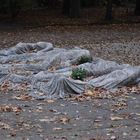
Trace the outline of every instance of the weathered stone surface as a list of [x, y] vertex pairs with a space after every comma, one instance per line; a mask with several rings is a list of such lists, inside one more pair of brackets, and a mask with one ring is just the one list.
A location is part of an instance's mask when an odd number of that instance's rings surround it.
[[86, 70], [89, 76], [99, 76], [109, 73], [113, 71], [117, 70], [121, 69], [120, 70], [130, 66], [131, 65], [125, 64], [120, 64], [116, 62], [112, 61], [106, 61], [102, 59], [97, 59], [93, 60], [91, 63], [87, 63], [79, 65], [78, 67]]
[[[53, 48], [52, 43], [40, 42], [37, 43], [20, 43], [13, 47], [9, 49], [0, 51], [0, 84], [3, 85], [3, 83], [7, 81], [11, 82], [13, 86], [14, 91], [14, 85], [22, 83], [27, 83], [28, 87], [30, 87], [29, 91], [30, 95], [38, 99], [51, 98], [63, 98], [68, 96], [80, 94], [84, 93], [85, 89], [90, 86], [91, 87], [99, 87], [107, 89], [112, 89], [117, 88], [123, 86], [127, 86], [131, 84], [140, 84], [140, 67], [134, 67], [127, 64], [120, 64], [116, 62], [112, 61], [108, 61], [100, 59], [97, 59], [93, 56], [93, 61], [89, 63], [86, 63], [79, 65], [78, 64], [79, 59], [84, 56], [91, 57], [90, 51], [83, 49], [77, 48], [69, 49]], [[86, 82], [71, 79], [70, 77], [74, 68], [81, 68], [86, 70], [88, 76], [95, 76], [92, 80], [85, 79]]]
[[[54, 75], [56, 76], [51, 76], [53, 77], [49, 79], [49, 78], [48, 76], [48, 81], [42, 81], [34, 82], [33, 87], [33, 88], [35, 92], [31, 93], [32, 96], [38, 99], [51, 98], [63, 98], [71, 96], [72, 94], [79, 95], [83, 93], [84, 93], [85, 89], [86, 82], [84, 82], [77, 80], [70, 79], [64, 76], [60, 75]], [[36, 93], [40, 93], [38, 92], [45, 93], [41, 96], [38, 96], [40, 95]], [[37, 94], [34, 94], [35, 93]]]
[[99, 87], [107, 89], [111, 89], [120, 87], [125, 86], [137, 84], [139, 83], [140, 73], [140, 67], [128, 67], [126, 68], [125, 68], [121, 70], [115, 70], [112, 72], [108, 74], [101, 76], [89, 81], [88, 84], [94, 87]]

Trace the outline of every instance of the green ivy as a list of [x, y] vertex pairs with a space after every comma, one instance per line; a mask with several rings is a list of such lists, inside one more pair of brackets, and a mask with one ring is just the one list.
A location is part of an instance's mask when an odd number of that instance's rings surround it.
[[78, 64], [83, 64], [89, 62], [93, 61], [92, 60], [92, 57], [88, 56], [83, 56], [78, 60]]
[[86, 79], [86, 74], [87, 76], [86, 72], [87, 71], [81, 68], [75, 68], [77, 69], [73, 69], [72, 72], [71, 77], [76, 80], [80, 80], [83, 81], [84, 79], [85, 77]]

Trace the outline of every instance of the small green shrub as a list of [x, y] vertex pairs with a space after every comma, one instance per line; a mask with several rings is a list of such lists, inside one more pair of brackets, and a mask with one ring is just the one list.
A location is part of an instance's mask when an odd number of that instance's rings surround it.
[[86, 74], [87, 76], [86, 72], [87, 71], [81, 68], [75, 68], [77, 69], [73, 69], [72, 72], [71, 77], [76, 80], [82, 80], [83, 82], [84, 78], [86, 78]]
[[78, 59], [78, 64], [83, 64], [89, 62], [93, 61], [92, 60], [92, 57], [88, 56], [81, 56], [79, 60]]

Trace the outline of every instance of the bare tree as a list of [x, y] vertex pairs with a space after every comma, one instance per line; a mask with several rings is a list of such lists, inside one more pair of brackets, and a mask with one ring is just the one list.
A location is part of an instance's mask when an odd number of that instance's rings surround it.
[[73, 18], [76, 18], [80, 16], [80, 9], [81, 5], [80, 4], [80, 0], [64, 0], [63, 3], [63, 12], [64, 14], [69, 16]]
[[136, 3], [135, 14], [136, 15], [140, 16], [140, 0], [136, 0]]
[[113, 0], [107, 0], [106, 12], [106, 16], [105, 19], [108, 20], [112, 20], [113, 16], [112, 18], [112, 10]]

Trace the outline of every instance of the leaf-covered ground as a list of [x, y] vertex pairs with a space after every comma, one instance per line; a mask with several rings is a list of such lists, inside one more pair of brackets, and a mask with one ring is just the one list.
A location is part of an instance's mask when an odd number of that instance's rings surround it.
[[[126, 88], [120, 89], [120, 91], [116, 93], [110, 93], [96, 88], [93, 92], [87, 91], [84, 96], [74, 97], [69, 99], [53, 101], [53, 100], [38, 101], [33, 99], [25, 92], [24, 85], [20, 85], [23, 89], [14, 93], [7, 93], [8, 83], [7, 83], [1, 87], [0, 98], [0, 139], [5, 140], [72, 140], [70, 139], [79, 140], [140, 140], [140, 87]], [[140, 65], [140, 50], [137, 46], [140, 40], [140, 24], [133, 24], [131, 25], [115, 25], [93, 26], [81, 27], [74, 26], [64, 27], [49, 27], [34, 29], [13, 29], [0, 31], [0, 47], [3, 48], [10, 47], [20, 42], [28, 42], [49, 41], [59, 47], [67, 47], [78, 46], [90, 49], [93, 55], [106, 59], [118, 61], [124, 63], [129, 63], [135, 65]], [[133, 47], [129, 46], [129, 48], [125, 47], [117, 49], [117, 50], [112, 47], [113, 43], [130, 43], [131, 42]]]
[[[33, 42], [44, 41], [51, 42], [58, 47], [67, 47], [78, 46], [90, 49], [92, 52], [94, 56], [100, 57], [106, 59], [119, 61], [120, 62], [133, 64], [138, 65], [140, 64], [139, 60], [140, 58], [140, 51], [135, 44], [140, 42], [140, 24], [124, 24], [124, 25], [117, 24], [115, 25], [110, 25], [82, 26], [63, 26], [65, 27], [59, 26], [47, 26], [43, 28], [28, 29], [16, 28], [10, 28], [9, 30], [5, 31], [4, 29], [0, 31], [0, 48], [10, 47], [20, 42]], [[131, 45], [128, 49], [124, 47], [125, 48], [120, 48], [120, 50], [112, 48], [110, 49], [105, 49], [112, 47], [113, 43], [131, 43], [129, 42], [134, 42], [134, 44], [132, 48]]]

